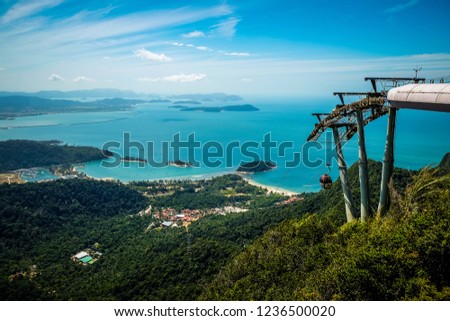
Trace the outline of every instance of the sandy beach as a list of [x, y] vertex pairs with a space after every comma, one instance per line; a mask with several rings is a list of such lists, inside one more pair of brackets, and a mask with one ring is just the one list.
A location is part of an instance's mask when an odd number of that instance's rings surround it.
[[261, 184], [256, 182], [253, 180], [247, 177], [242, 176], [242, 178], [250, 184], [258, 187], [267, 189], [269, 193], [270, 192], [281, 194], [288, 196], [292, 196], [300, 194], [298, 193], [281, 188], [273, 186]]

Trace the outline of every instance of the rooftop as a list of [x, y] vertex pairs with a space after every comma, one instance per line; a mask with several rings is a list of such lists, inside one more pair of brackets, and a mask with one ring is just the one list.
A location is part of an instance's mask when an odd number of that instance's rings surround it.
[[74, 258], [81, 260], [83, 258], [89, 255], [87, 254], [89, 253], [84, 252], [86, 251], [82, 251], [80, 252], [75, 255], [74, 254]]

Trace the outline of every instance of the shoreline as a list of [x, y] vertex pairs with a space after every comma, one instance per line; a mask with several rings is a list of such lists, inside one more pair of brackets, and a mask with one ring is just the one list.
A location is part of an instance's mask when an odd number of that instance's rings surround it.
[[299, 193], [285, 189], [277, 187], [270, 185], [263, 184], [259, 183], [248, 177], [243, 177], [245, 176], [240, 175], [243, 179], [244, 180], [251, 185], [259, 187], [268, 190], [268, 193], [273, 192], [273, 193], [282, 194], [288, 196], [294, 196], [299, 194]]
[[[251, 178], [246, 175], [241, 173], [231, 172], [208, 173], [195, 175], [191, 175], [160, 178], [150, 179], [146, 179], [143, 181], [168, 180], [182, 180], [186, 179], [190, 180], [207, 179], [211, 179], [215, 177], [231, 174], [236, 174], [239, 176], [249, 184], [263, 189], [267, 189], [268, 194], [270, 192], [284, 195], [289, 196], [295, 196], [301, 193], [289, 190], [271, 185], [264, 184], [256, 182]], [[73, 166], [76, 171], [77, 172], [84, 175], [86, 178], [101, 181], [118, 181], [125, 184], [129, 183], [129, 181], [123, 181], [119, 179], [111, 177], [96, 177], [89, 175], [82, 170], [83, 163], [81, 164], [74, 164]], [[35, 167], [37, 168], [23, 169], [17, 170], [14, 172], [18, 172], [19, 179], [21, 170], [33, 170], [44, 169], [41, 167]], [[133, 162], [140, 163], [140, 160], [122, 160], [120, 161], [127, 162]], [[180, 167], [174, 164], [168, 166]], [[61, 175], [56, 175], [58, 178], [61, 178]]]

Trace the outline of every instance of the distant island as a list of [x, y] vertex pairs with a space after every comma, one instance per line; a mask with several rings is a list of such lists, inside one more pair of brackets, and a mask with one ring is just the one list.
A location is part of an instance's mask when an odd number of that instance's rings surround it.
[[[64, 92], [60, 91], [41, 91], [33, 93], [0, 91], [0, 119], [7, 119], [11, 120], [17, 117], [38, 115], [56, 113], [89, 112], [122, 111], [135, 108], [137, 104], [150, 103], [171, 103], [175, 105], [168, 107], [178, 109], [181, 111], [196, 111], [211, 112], [234, 111], [256, 111], [260, 109], [248, 104], [223, 106], [221, 107], [203, 107], [201, 102], [235, 102], [243, 100], [241, 97], [234, 95], [229, 95], [221, 93], [203, 94], [173, 95], [167, 98], [154, 98], [155, 96], [135, 93], [131, 91], [127, 91], [112, 89], [94, 89], [90, 90], [80, 90]], [[93, 102], [88, 100], [93, 98], [99, 98]], [[126, 98], [118, 98], [121, 97], [132, 97], [132, 99]], [[141, 97], [144, 99], [137, 99]]]
[[169, 166], [173, 166], [183, 168], [188, 168], [193, 166], [192, 163], [188, 162], [185, 162], [180, 160], [176, 160], [174, 161], [170, 161], [167, 163]]
[[237, 172], [247, 173], [262, 172], [271, 170], [275, 168], [276, 168], [276, 164], [272, 162], [260, 161], [254, 161], [246, 163], [241, 163], [241, 164], [237, 170]]
[[147, 163], [147, 160], [145, 159], [129, 156], [126, 156], [121, 159], [124, 162], [132, 162]]
[[51, 99], [29, 96], [5, 96], [0, 98], [0, 119], [6, 119], [23, 116], [27, 116], [54, 113], [81, 112], [114, 111], [128, 110], [135, 107], [136, 104], [144, 103], [147, 101], [135, 99], [125, 99], [121, 98], [103, 99], [90, 102], [82, 102], [73, 100]]
[[233, 111], [243, 112], [254, 111], [258, 111], [259, 109], [249, 104], [245, 104], [243, 105], [234, 105], [218, 107], [196, 107], [174, 106], [169, 106], [172, 108], [179, 108], [180, 111], [188, 111], [192, 112], [193, 111], [212, 112]]
[[179, 100], [172, 103], [175, 104], [190, 104], [201, 105], [202, 103], [198, 101], [190, 100]]
[[154, 99], [147, 101], [147, 103], [170, 103], [171, 101], [167, 99]]

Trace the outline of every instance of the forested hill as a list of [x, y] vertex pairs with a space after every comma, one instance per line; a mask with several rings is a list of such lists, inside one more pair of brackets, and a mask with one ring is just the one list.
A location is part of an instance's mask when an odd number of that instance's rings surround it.
[[[196, 208], [202, 208], [208, 201], [214, 207], [225, 205], [229, 202], [254, 201], [248, 197], [284, 199], [280, 196], [267, 195], [259, 188], [249, 185], [237, 175], [225, 175], [205, 182], [198, 192], [188, 186], [198, 184], [180, 181], [178, 191], [146, 199], [130, 187], [149, 192], [148, 187], [160, 187], [160, 182], [142, 182], [125, 186], [120, 184], [89, 180], [60, 180], [43, 183], [30, 183], [19, 185], [0, 184], [0, 240], [3, 245], [0, 249], [0, 300], [37, 300], [41, 299], [70, 300], [195, 300], [201, 293], [204, 285], [235, 255], [265, 231], [287, 218], [297, 217], [301, 211], [291, 211], [279, 206], [262, 210], [263, 203], [257, 202], [254, 210], [226, 215], [210, 215], [193, 222], [188, 229], [183, 227], [162, 229], [152, 215], [142, 215], [142, 211], [150, 204], [155, 208], [179, 207], [190, 208], [197, 202]], [[71, 260], [71, 256], [84, 249], [98, 243], [103, 256], [94, 265], [84, 266]], [[183, 200], [190, 202], [182, 207]]]
[[[302, 218], [286, 221], [265, 234], [231, 261], [215, 278], [200, 298], [206, 300], [427, 300], [450, 300], [450, 212], [448, 201], [450, 197], [450, 173], [442, 176], [434, 170], [424, 170], [415, 174], [412, 181], [405, 189], [397, 183], [398, 189], [392, 194], [391, 209], [385, 217], [377, 220], [373, 218], [366, 223], [357, 222], [345, 224], [336, 215], [344, 216], [343, 209], [335, 197], [337, 183], [330, 191], [318, 193], [315, 198], [322, 193], [322, 201], [326, 206], [316, 210], [324, 215], [310, 214]], [[371, 165], [371, 181], [376, 176]], [[354, 166], [350, 172], [354, 182]], [[397, 178], [404, 175], [397, 171]], [[336, 211], [336, 205], [342, 209]]]
[[106, 158], [107, 153], [97, 148], [84, 146], [73, 146], [63, 145], [58, 141], [42, 141], [20, 140], [9, 140], [7, 141], [0, 141], [0, 173], [2, 172], [25, 168], [29, 168], [54, 165], [79, 163]]
[[[128, 241], [115, 235], [125, 236], [127, 230], [136, 230], [135, 221], [128, 220], [128, 215], [132, 215], [145, 207], [147, 201], [141, 194], [120, 184], [82, 179], [60, 180], [41, 183], [13, 184], [0, 184], [0, 236], [1, 240], [0, 255], [0, 300], [23, 300], [56, 299], [63, 294], [67, 300], [71, 297], [86, 298], [81, 291], [75, 294], [70, 291], [71, 284], [78, 284], [84, 278], [90, 279], [89, 272], [78, 268], [69, 258], [77, 252], [97, 242], [100, 251], [115, 248], [117, 243]], [[89, 291], [96, 287], [108, 288], [107, 282], [91, 284], [84, 290]], [[108, 278], [115, 277], [111, 273]], [[48, 287], [52, 284], [52, 290]]]
[[[169, 186], [159, 182], [137, 182], [126, 185], [117, 183], [79, 179], [17, 185], [0, 184], [0, 300], [123, 300], [270, 299], [392, 299], [449, 299], [449, 212], [447, 205], [449, 197], [449, 176], [436, 176], [427, 172], [419, 174], [397, 169], [394, 176], [396, 191], [393, 195], [391, 212], [380, 220], [371, 219], [369, 223], [344, 224], [345, 213], [339, 181], [329, 190], [307, 195], [303, 199], [283, 205], [283, 198], [268, 195], [234, 175], [221, 176], [202, 183], [182, 181]], [[248, 211], [223, 215], [211, 214], [192, 222], [188, 227], [168, 228], [159, 227], [161, 222], [145, 212], [149, 205], [158, 211], [169, 208], [176, 210], [225, 206], [231, 202], [237, 207], [247, 206]], [[70, 258], [78, 252], [94, 246], [104, 255], [94, 264], [83, 266]], [[381, 164], [370, 161], [369, 165], [372, 194], [372, 206], [376, 206]], [[355, 191], [358, 187], [358, 168], [354, 164], [349, 170], [351, 184]]]

